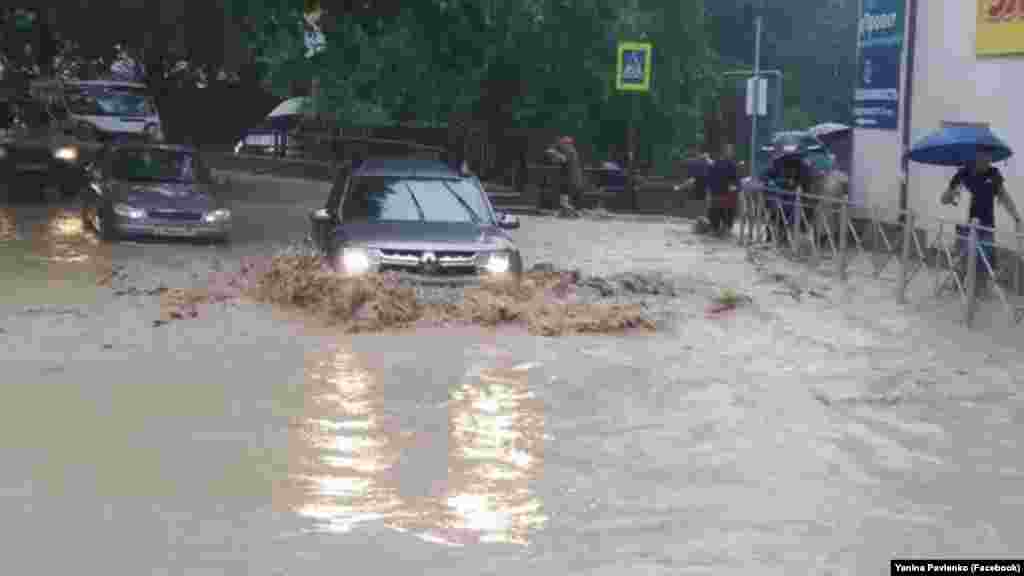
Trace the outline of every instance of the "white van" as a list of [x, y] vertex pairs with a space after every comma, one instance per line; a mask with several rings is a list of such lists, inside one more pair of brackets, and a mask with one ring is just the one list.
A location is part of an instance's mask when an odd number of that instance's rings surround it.
[[[48, 81], [46, 88], [59, 94], [60, 105], [67, 111], [67, 122], [80, 138], [106, 140], [122, 137], [141, 138], [163, 141], [164, 137], [162, 122], [154, 101], [143, 84], [131, 82], [102, 80], [82, 81]], [[32, 88], [42, 88], [43, 84], [38, 84]]]

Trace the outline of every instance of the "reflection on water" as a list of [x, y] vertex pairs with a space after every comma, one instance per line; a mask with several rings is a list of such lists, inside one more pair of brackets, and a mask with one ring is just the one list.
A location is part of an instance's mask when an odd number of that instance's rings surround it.
[[318, 530], [344, 533], [366, 522], [378, 521], [394, 529], [411, 533], [429, 541], [453, 545], [481, 542], [527, 543], [531, 533], [545, 524], [541, 503], [530, 487], [542, 468], [541, 448], [544, 424], [540, 404], [528, 391], [525, 370], [487, 371], [474, 381], [455, 387], [446, 406], [413, 408], [417, 413], [407, 415], [410, 421], [433, 417], [447, 422], [435, 432], [402, 428], [400, 416], [385, 403], [383, 383], [361, 368], [351, 354], [342, 350], [310, 369], [303, 420], [293, 427], [290, 443], [290, 483], [282, 492], [286, 506], [316, 523]]
[[109, 260], [95, 235], [86, 231], [76, 210], [35, 205], [0, 206], [0, 273], [8, 278], [0, 305], [78, 303], [84, 296], [87, 300], [94, 295], [98, 276]]
[[[61, 208], [56, 209], [36, 206], [19, 207], [19, 214], [10, 206], [0, 206], [0, 243], [10, 248], [15, 248], [22, 251], [31, 259], [49, 262], [72, 263], [88, 261], [96, 255], [98, 240], [94, 235], [87, 232], [79, 214], [73, 210]], [[27, 237], [18, 230], [18, 220], [31, 224], [29, 233]]]
[[18, 239], [18, 233], [15, 221], [9, 207], [0, 207], [0, 242], [4, 243]]

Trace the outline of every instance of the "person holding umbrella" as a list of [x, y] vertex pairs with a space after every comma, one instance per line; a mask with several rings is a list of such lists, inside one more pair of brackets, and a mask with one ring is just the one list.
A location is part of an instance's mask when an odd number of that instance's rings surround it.
[[[997, 200], [1015, 221], [1016, 232], [1020, 234], [1022, 227], [1022, 219], [1012, 198], [1006, 190], [1003, 177], [998, 168], [992, 165], [992, 151], [979, 147], [974, 161], [960, 168], [952, 178], [946, 191], [941, 195], [940, 202], [944, 205], [957, 205], [961, 188], [965, 188], [972, 194], [969, 210], [969, 222], [977, 218], [982, 229], [978, 229], [978, 238], [981, 248], [991, 267], [995, 270], [994, 234], [992, 230], [995, 226], [995, 201]], [[977, 274], [978, 286], [981, 293], [987, 293], [987, 274], [982, 273], [986, 267], [979, 260]], [[958, 227], [961, 236], [968, 232], [964, 227]], [[966, 254], [966, 250], [962, 246], [961, 254]]]

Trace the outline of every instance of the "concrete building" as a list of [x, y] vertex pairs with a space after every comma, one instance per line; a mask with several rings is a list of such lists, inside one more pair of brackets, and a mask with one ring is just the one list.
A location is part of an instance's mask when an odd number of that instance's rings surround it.
[[[1015, 150], [1017, 156], [997, 165], [1006, 178], [1008, 190], [1020, 207], [1024, 205], [1024, 117], [1021, 113], [1024, 89], [1024, 7], [1021, 3], [996, 0], [901, 0], [905, 11], [903, 44], [899, 77], [899, 108], [897, 130], [855, 127], [850, 196], [855, 202], [897, 211], [903, 203], [921, 216], [920, 226], [930, 228], [935, 225], [925, 222], [937, 217], [966, 221], [968, 204], [962, 201], [958, 207], [942, 207], [937, 199], [956, 170], [912, 163], [908, 164], [905, 200], [901, 200], [902, 165], [900, 159], [907, 142], [912, 143], [942, 126], [943, 122], [976, 122], [989, 124], [994, 132]], [[1013, 221], [997, 207], [997, 229], [1013, 231]], [[989, 11], [1007, 6], [1016, 12], [990, 16]], [[883, 1], [860, 0], [877, 6]]]

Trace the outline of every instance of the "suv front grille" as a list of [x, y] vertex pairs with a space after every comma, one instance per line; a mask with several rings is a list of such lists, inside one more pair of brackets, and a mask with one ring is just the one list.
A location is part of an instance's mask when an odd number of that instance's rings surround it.
[[[444, 274], [472, 275], [477, 273], [477, 253], [468, 251], [433, 251], [436, 261], [436, 268], [433, 273]], [[382, 270], [394, 270], [431, 272], [422, 258], [427, 251], [419, 250], [380, 250], [380, 262]]]
[[198, 221], [202, 219], [203, 215], [198, 213], [174, 211], [154, 210], [147, 212], [151, 218], [176, 221]]

